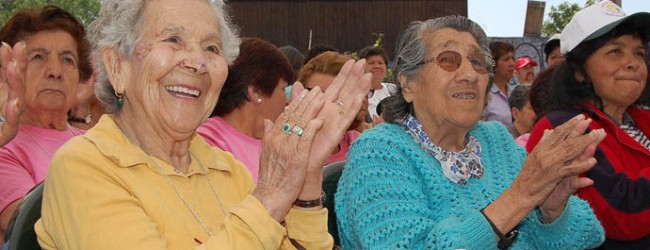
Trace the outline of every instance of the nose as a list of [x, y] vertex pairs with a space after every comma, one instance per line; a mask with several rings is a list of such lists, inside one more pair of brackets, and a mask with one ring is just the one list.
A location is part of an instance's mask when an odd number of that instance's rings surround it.
[[641, 64], [645, 65], [645, 58], [641, 58], [633, 54], [626, 56], [625, 67], [626, 69], [630, 70], [634, 70], [638, 69]]
[[459, 83], [475, 84], [478, 80], [479, 73], [475, 70], [471, 64], [471, 62], [466, 58], [462, 58], [464, 59], [457, 70], [456, 79]]
[[182, 60], [181, 64], [182, 68], [187, 70], [194, 74], [203, 74], [208, 71], [207, 70], [207, 66], [206, 61], [202, 54], [202, 51], [199, 49], [190, 49], [187, 53], [187, 54], [186, 58]]
[[59, 81], [62, 80], [63, 76], [63, 68], [60, 62], [56, 59], [53, 58], [48, 60], [48, 66], [45, 72], [45, 76], [47, 79]]

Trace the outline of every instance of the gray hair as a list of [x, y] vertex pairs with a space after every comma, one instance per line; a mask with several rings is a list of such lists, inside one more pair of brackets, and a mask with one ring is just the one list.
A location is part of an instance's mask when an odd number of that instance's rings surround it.
[[462, 32], [468, 32], [474, 37], [481, 48], [488, 58], [487, 61], [491, 61], [489, 46], [489, 41], [483, 30], [479, 25], [465, 17], [461, 16], [446, 16], [422, 21], [417, 21], [411, 22], [401, 34], [396, 45], [395, 57], [392, 68], [393, 72], [393, 82], [397, 83], [398, 90], [384, 102], [382, 117], [388, 122], [395, 123], [407, 114], [414, 115], [412, 104], [407, 102], [402, 93], [402, 84], [399, 80], [401, 76], [409, 80], [418, 77], [422, 68], [420, 64], [426, 60], [427, 50], [427, 44], [424, 38], [427, 35], [439, 30], [446, 28], [450, 28]]
[[516, 107], [518, 110], [522, 110], [524, 106], [528, 103], [529, 99], [529, 95], [531, 87], [530, 85], [522, 85], [520, 84], [515, 87], [510, 94], [508, 98], [508, 103], [510, 108]]
[[[108, 113], [115, 113], [119, 112], [119, 107], [117, 104], [117, 97], [114, 89], [108, 80], [105, 66], [102, 61], [101, 56], [101, 52], [102, 48], [113, 47], [119, 55], [129, 58], [132, 56], [135, 46], [140, 38], [138, 32], [141, 31], [144, 11], [146, 7], [146, 0], [105, 0], [102, 5], [98, 18], [89, 25], [88, 32], [88, 36], [93, 46], [92, 53], [92, 57], [97, 68], [97, 82], [95, 86], [95, 93], [98, 98], [105, 106]], [[237, 28], [232, 24], [230, 16], [223, 0], [205, 0], [208, 1], [216, 14], [222, 46], [223, 55], [229, 66], [238, 55], [240, 41]]]

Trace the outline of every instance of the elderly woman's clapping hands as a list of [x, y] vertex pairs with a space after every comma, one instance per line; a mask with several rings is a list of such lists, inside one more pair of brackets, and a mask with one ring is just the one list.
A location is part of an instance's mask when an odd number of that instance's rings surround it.
[[339, 143], [345, 132], [354, 119], [369, 88], [370, 74], [364, 74], [363, 69], [365, 64], [365, 60], [354, 61], [350, 60], [343, 67], [331, 86], [323, 94], [318, 86], [310, 91], [305, 90], [301, 83], [295, 83], [292, 90], [293, 100], [273, 125], [269, 120], [266, 125], [267, 131], [263, 140], [264, 147], [260, 162], [260, 171], [258, 184], [256, 189], [253, 193], [265, 206], [273, 217], [281, 221], [295, 200], [311, 200], [318, 199], [321, 195], [322, 176], [321, 172], [323, 164], [334, 148]]
[[525, 194], [523, 197], [531, 197], [530, 201], [538, 205], [546, 223], [554, 221], [562, 212], [568, 199], [577, 189], [591, 185], [592, 181], [585, 177], [578, 177], [578, 175], [587, 171], [596, 164], [593, 154], [598, 144], [604, 139], [605, 135], [602, 129], [593, 130], [588, 133], [584, 133], [592, 120], [585, 119], [584, 115], [579, 115], [553, 130], [547, 130], [539, 145], [527, 158], [519, 176], [512, 185]]

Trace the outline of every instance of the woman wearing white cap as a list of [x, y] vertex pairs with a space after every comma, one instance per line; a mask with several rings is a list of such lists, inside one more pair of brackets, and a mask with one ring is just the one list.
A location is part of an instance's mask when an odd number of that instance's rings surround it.
[[545, 117], [539, 121], [533, 130], [527, 146], [529, 152], [534, 147], [547, 129], [552, 129], [580, 112], [593, 120], [588, 130], [603, 129], [607, 132], [607, 136], [598, 146], [594, 154], [598, 164], [584, 175], [593, 180], [594, 185], [579, 189], [576, 195], [588, 201], [605, 229], [607, 240], [602, 247], [606, 249], [647, 249], [650, 244], [650, 182], [650, 112], [650, 90], [648, 86], [648, 60], [646, 56], [650, 39], [650, 13], [645, 12], [627, 15], [616, 5], [608, 1], [602, 1], [578, 12], [561, 34], [561, 48], [566, 60], [556, 71], [551, 82], [548, 107], [543, 111]]
[[553, 34], [544, 45], [545, 61], [548, 66], [561, 64], [564, 60], [564, 58], [562, 55], [560, 48], [560, 34]]

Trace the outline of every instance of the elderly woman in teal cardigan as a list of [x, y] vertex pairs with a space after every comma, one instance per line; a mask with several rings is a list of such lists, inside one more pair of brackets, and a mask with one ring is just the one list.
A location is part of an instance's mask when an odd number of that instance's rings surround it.
[[576, 189], [591, 185], [593, 181], [579, 175], [595, 165], [593, 154], [597, 145], [606, 136], [601, 129], [582, 134], [591, 121], [579, 115], [556, 129], [547, 131], [545, 137], [529, 156], [516, 144], [504, 126], [495, 122], [479, 122], [486, 102], [489, 74], [494, 61], [489, 57], [488, 41], [480, 26], [464, 17], [448, 16], [410, 24], [398, 40], [393, 71], [400, 90], [385, 106], [383, 116], [388, 122], [366, 132], [353, 144], [335, 199], [341, 243], [344, 249], [578, 249], [598, 247], [604, 240], [603, 229], [586, 202], [572, 195]]

